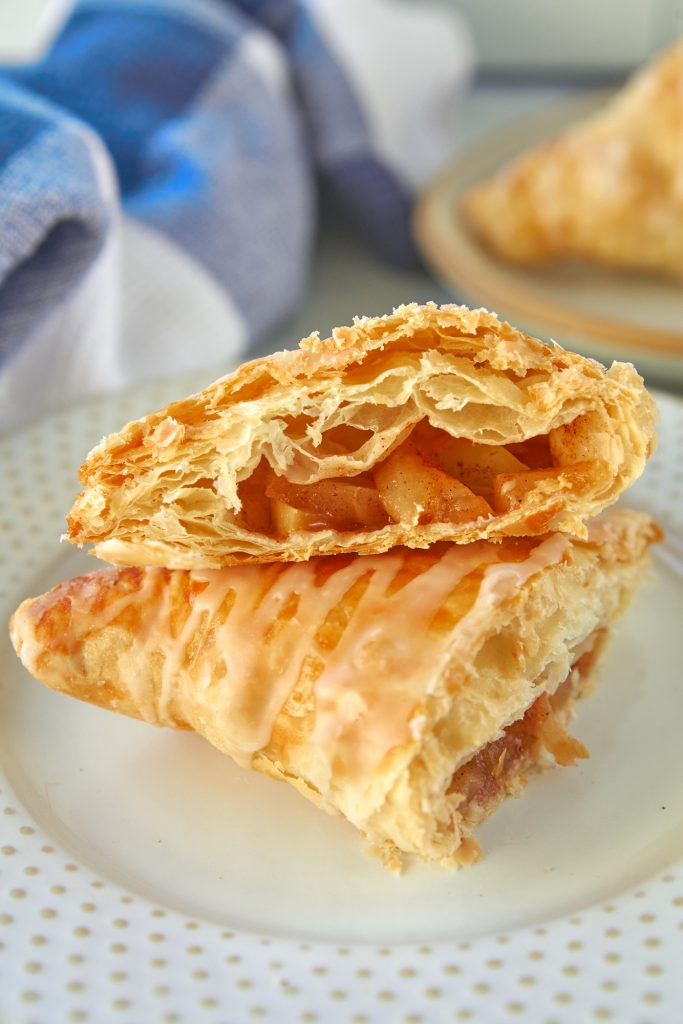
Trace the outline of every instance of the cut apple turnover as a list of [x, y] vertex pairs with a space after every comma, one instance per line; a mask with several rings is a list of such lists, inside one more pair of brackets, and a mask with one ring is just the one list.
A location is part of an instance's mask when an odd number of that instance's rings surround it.
[[357, 319], [352, 327], [337, 328], [330, 339], [306, 338], [298, 351], [282, 352], [247, 364], [203, 391], [124, 427], [93, 450], [80, 471], [84, 488], [68, 516], [68, 539], [77, 544], [93, 542], [95, 554], [114, 564], [213, 569], [241, 562], [302, 561], [319, 554], [382, 552], [401, 545], [422, 549], [443, 539], [460, 543], [558, 531], [585, 538], [587, 520], [612, 503], [641, 472], [654, 445], [655, 407], [633, 366], [615, 362], [609, 370], [594, 361], [531, 338], [486, 311], [431, 304], [403, 306], [387, 317]]
[[[462, 545], [439, 543], [424, 551], [402, 548], [374, 556], [342, 555], [294, 563], [191, 570], [113, 568], [62, 583], [46, 595], [23, 603], [11, 620], [12, 642], [29, 672], [49, 686], [86, 701], [160, 725], [194, 729], [239, 762], [289, 783], [325, 810], [342, 814], [359, 829], [388, 866], [398, 869], [405, 855], [452, 865], [470, 861], [479, 854], [473, 831], [507, 794], [519, 794], [529, 772], [554, 763], [569, 764], [587, 752], [566, 730], [576, 700], [588, 689], [599, 649], [639, 583], [657, 528], [645, 515], [614, 509], [589, 526], [581, 541], [563, 534]], [[385, 490], [395, 493], [389, 515], [412, 503], [439, 513], [443, 501], [496, 501], [485, 460], [473, 462], [457, 448], [439, 464], [421, 458], [426, 431], [384, 463], [375, 488], [359, 480], [342, 500], [332, 480], [328, 506], [347, 515], [379, 516]], [[500, 451], [507, 477], [520, 480], [538, 469], [516, 470], [527, 451]], [[289, 489], [268, 479], [275, 500], [295, 509]], [[317, 523], [321, 507], [301, 502], [300, 512]], [[458, 462], [459, 481], [448, 471]]]

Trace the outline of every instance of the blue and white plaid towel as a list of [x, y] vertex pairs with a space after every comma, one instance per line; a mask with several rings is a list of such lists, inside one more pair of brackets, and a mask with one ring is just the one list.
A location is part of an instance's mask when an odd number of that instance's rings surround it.
[[436, 119], [467, 78], [470, 66], [467, 39], [450, 15], [421, 4], [412, 7], [385, 0], [80, 0], [48, 54], [37, 64], [0, 70], [0, 430], [79, 395], [139, 379], [234, 357], [267, 332], [299, 302], [305, 290], [313, 242], [318, 181], [380, 254], [403, 265], [415, 260], [409, 227], [411, 193], [443, 156], [447, 131]]

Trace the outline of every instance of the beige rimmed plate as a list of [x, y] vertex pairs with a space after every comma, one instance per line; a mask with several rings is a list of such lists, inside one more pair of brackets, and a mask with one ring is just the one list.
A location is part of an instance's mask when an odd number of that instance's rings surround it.
[[565, 344], [610, 362], [613, 358], [629, 359], [653, 380], [683, 385], [683, 283], [620, 273], [588, 265], [527, 269], [506, 264], [485, 250], [467, 228], [458, 211], [459, 200], [468, 189], [496, 173], [514, 157], [549, 138], [598, 109], [611, 94], [600, 90], [557, 102], [533, 114], [515, 120], [470, 145], [425, 190], [416, 206], [415, 235], [426, 262], [458, 300], [474, 306], [482, 305], [539, 337], [553, 337]]
[[[237, 768], [197, 737], [154, 729], [49, 692], [26, 676], [3, 635], [0, 662], [0, 1020], [17, 1024], [88, 1021], [94, 1024], [246, 1024], [255, 1020], [367, 1024], [481, 1021], [569, 1022], [613, 1019], [621, 1024], [652, 1024], [680, 1019], [683, 934], [683, 757], [680, 745], [683, 578], [660, 559], [656, 577], [638, 599], [607, 659], [602, 686], [580, 710], [576, 731], [592, 752], [588, 763], [533, 780], [521, 800], [508, 802], [480, 832], [487, 856], [478, 866], [455, 874], [419, 866], [398, 880], [365, 855], [353, 829], [320, 813], [289, 788]], [[98, 564], [57, 540], [77, 484], [74, 470], [95, 440], [127, 419], [182, 395], [202, 382], [187, 379], [139, 390], [66, 411], [0, 442], [3, 621], [22, 598]], [[661, 395], [662, 441], [643, 482], [633, 488], [633, 502], [652, 511], [676, 534], [683, 536], [683, 403]]]

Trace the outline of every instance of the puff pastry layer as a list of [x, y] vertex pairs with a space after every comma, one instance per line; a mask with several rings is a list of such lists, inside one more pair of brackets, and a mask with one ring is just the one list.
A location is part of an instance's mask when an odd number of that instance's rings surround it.
[[289, 783], [325, 810], [346, 816], [390, 867], [399, 867], [404, 855], [455, 865], [478, 855], [473, 829], [507, 794], [520, 792], [528, 772], [556, 761], [564, 765], [587, 752], [564, 731], [576, 697], [586, 685], [598, 649], [640, 581], [657, 528], [645, 515], [616, 509], [592, 524], [584, 541], [556, 533], [543, 538], [437, 545], [424, 552], [400, 548], [377, 556], [318, 558], [302, 563], [186, 571], [149, 568], [117, 568], [82, 576], [20, 606], [11, 623], [12, 641], [26, 668], [45, 684], [72, 696], [159, 725], [193, 729], [239, 762]]
[[599, 112], [537, 148], [526, 153], [463, 197], [462, 214], [483, 243], [502, 258], [517, 264], [538, 264], [567, 259], [579, 259], [614, 267], [683, 277], [683, 42], [679, 42], [639, 74]]
[[219, 567], [240, 562], [300, 561], [318, 554], [382, 552], [401, 544], [421, 549], [444, 539], [458, 543], [559, 531], [585, 537], [585, 521], [607, 507], [640, 474], [654, 445], [655, 406], [631, 364], [614, 363], [611, 368], [524, 335], [486, 311], [432, 304], [403, 306], [385, 318], [361, 318], [322, 341], [315, 335], [303, 340], [298, 351], [285, 351], [247, 364], [203, 391], [124, 427], [93, 450], [81, 468], [82, 491], [68, 516], [68, 539], [75, 543], [93, 542], [95, 554], [114, 564], [193, 568]]

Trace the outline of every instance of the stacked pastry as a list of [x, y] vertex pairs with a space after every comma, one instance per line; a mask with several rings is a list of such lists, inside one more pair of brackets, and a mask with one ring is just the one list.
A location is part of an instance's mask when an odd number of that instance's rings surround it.
[[626, 510], [604, 512], [642, 471], [654, 444], [655, 407], [633, 366], [616, 363], [610, 368], [522, 334], [481, 309], [408, 305], [385, 317], [360, 319], [323, 340], [311, 335], [298, 348], [249, 363], [201, 392], [124, 427], [93, 450], [80, 470], [84, 488], [68, 516], [68, 538], [117, 566], [63, 583], [46, 595], [23, 603], [12, 618], [12, 641], [29, 672], [53, 689], [157, 725], [194, 729], [238, 762], [290, 783], [323, 809], [347, 817], [391, 868], [407, 856], [457, 865], [477, 857], [474, 829], [510, 793], [518, 794], [532, 770], [586, 756], [585, 748], [566, 732], [577, 699], [589, 689], [598, 653], [642, 578], [657, 528], [646, 516]]

